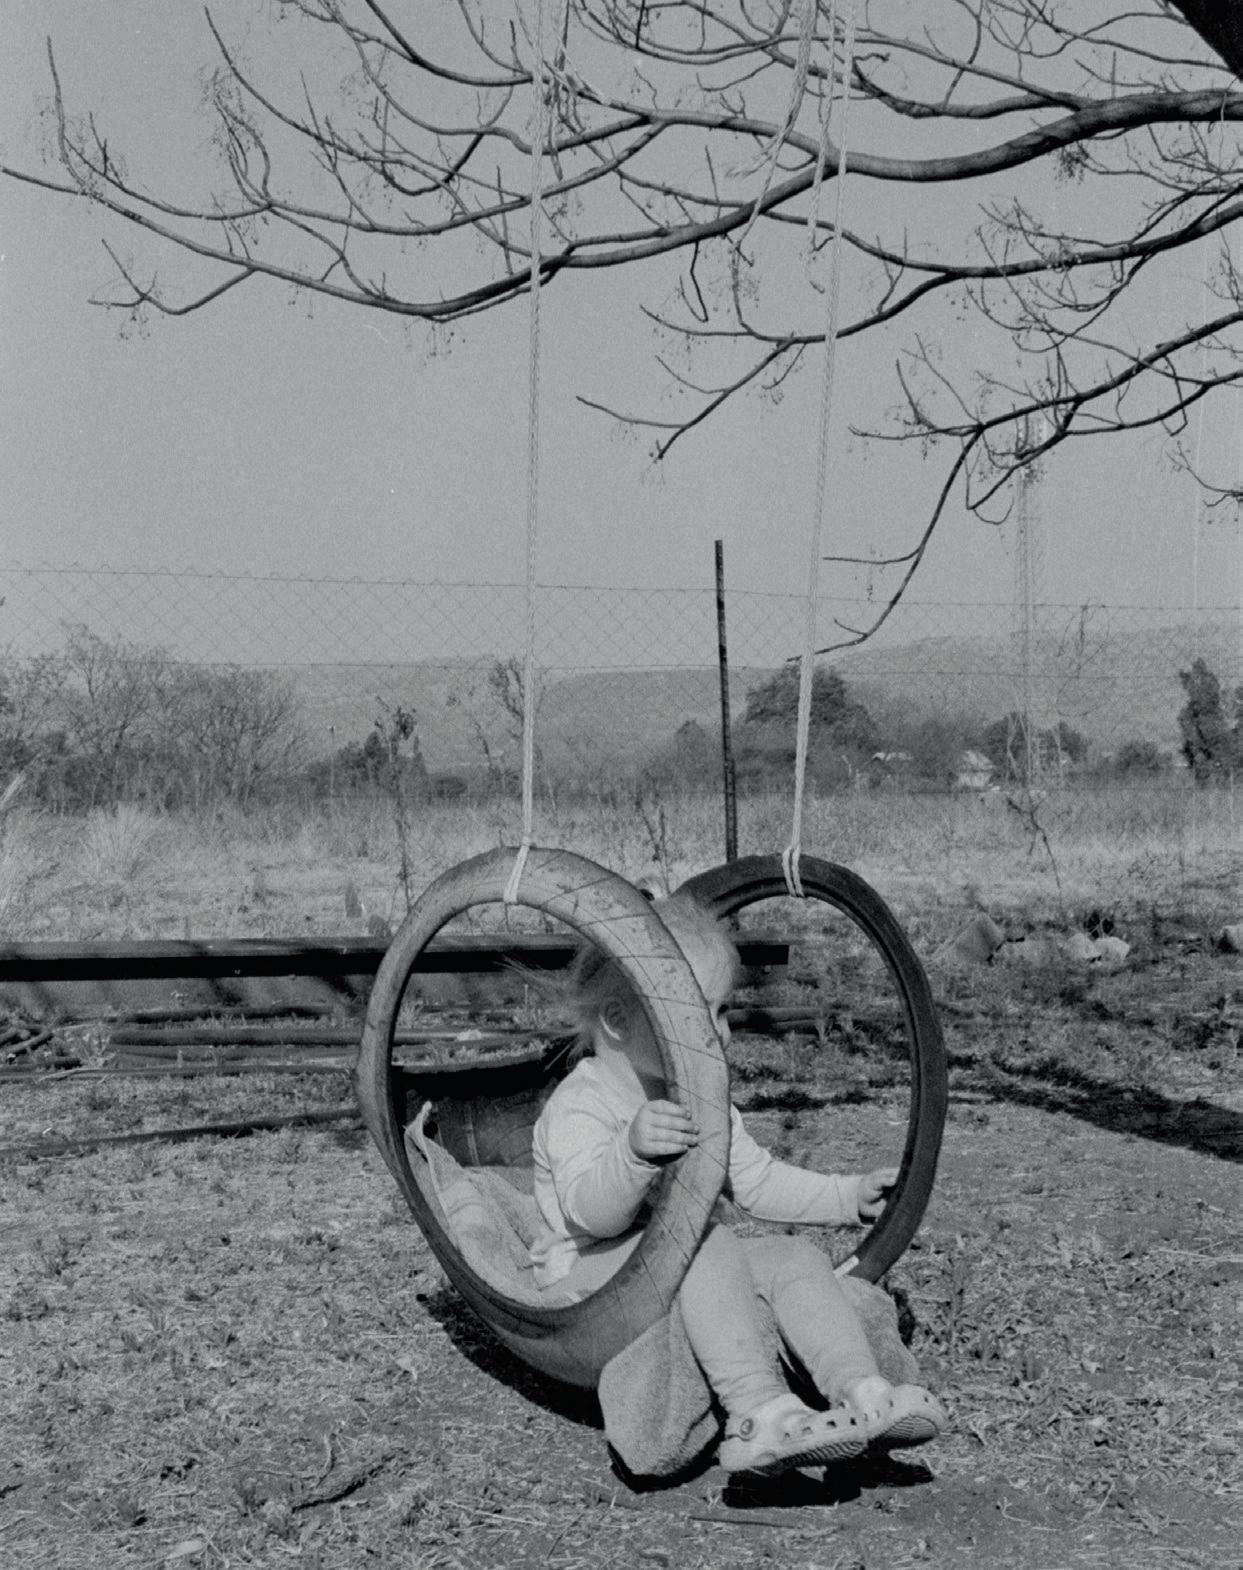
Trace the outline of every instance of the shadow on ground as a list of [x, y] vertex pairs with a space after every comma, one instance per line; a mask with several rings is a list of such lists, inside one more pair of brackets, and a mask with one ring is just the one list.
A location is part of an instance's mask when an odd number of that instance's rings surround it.
[[[1177, 1099], [1147, 1087], [1129, 1087], [1061, 1065], [1001, 1063], [964, 1054], [950, 1054], [951, 1067], [958, 1071], [951, 1090], [968, 1090], [1002, 1102], [1071, 1115], [1102, 1129], [1194, 1150], [1229, 1162], [1243, 1162], [1243, 1114], [1201, 1098]], [[793, 1113], [870, 1101], [876, 1091], [855, 1086], [838, 1092], [820, 1093], [799, 1085], [778, 1088], [770, 1087], [737, 1097], [738, 1108], [744, 1112], [772, 1111]]]
[[1148, 1087], [1127, 1087], [1080, 1072], [1061, 1068], [1054, 1074], [1042, 1066], [1029, 1067], [1008, 1063], [990, 1070], [980, 1086], [994, 1098], [1045, 1111], [1065, 1113], [1103, 1129], [1193, 1150], [1230, 1162], [1243, 1162], [1243, 1114], [1200, 1098], [1188, 1100], [1171, 1098]]
[[[884, 1456], [869, 1457], [821, 1472], [794, 1472], [772, 1479], [735, 1480], [714, 1465], [715, 1446], [711, 1446], [677, 1473], [658, 1477], [634, 1475], [610, 1448], [611, 1471], [632, 1495], [654, 1495], [678, 1490], [701, 1478], [720, 1489], [721, 1506], [731, 1511], [745, 1512], [841, 1504], [881, 1492], [909, 1489], [930, 1483], [934, 1476], [925, 1464]], [[603, 1430], [603, 1419], [595, 1394], [553, 1380], [532, 1370], [500, 1344], [450, 1287], [443, 1287], [419, 1297], [429, 1315], [441, 1326], [459, 1352], [482, 1372], [546, 1411], [586, 1429]]]
[[429, 1316], [439, 1324], [459, 1352], [486, 1375], [498, 1380], [534, 1404], [553, 1414], [584, 1427], [603, 1429], [603, 1420], [595, 1394], [553, 1379], [530, 1368], [491, 1335], [487, 1328], [450, 1286], [417, 1295]]

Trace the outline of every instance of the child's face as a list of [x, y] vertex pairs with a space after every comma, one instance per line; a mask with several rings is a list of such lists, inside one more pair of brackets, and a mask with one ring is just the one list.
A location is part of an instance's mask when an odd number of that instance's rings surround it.
[[[723, 1049], [730, 1043], [730, 1028], [727, 1017], [727, 1005], [734, 977], [733, 959], [728, 950], [716, 946], [698, 945], [686, 954], [704, 997]], [[626, 1055], [646, 1088], [664, 1082], [665, 1072], [656, 1040], [641, 1009], [636, 1006], [632, 1012], [625, 1044]]]

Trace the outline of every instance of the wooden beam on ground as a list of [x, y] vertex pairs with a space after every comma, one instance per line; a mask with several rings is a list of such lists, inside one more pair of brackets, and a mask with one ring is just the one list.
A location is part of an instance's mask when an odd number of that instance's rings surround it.
[[[371, 939], [346, 936], [308, 940], [262, 939], [178, 940], [57, 943], [32, 942], [0, 945], [0, 984], [100, 980], [204, 978], [252, 976], [353, 976], [375, 974], [388, 947]], [[516, 966], [531, 970], [558, 970], [571, 965], [579, 949], [576, 942], [556, 936], [536, 935], [509, 938], [484, 934], [436, 938], [421, 955], [414, 969], [421, 974], [499, 973]], [[738, 944], [745, 967], [783, 965], [788, 959], [788, 944], [756, 939]]]

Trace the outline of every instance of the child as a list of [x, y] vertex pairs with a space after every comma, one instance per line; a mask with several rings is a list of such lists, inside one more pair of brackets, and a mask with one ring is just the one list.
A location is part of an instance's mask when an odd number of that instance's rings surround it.
[[[719, 1461], [726, 1471], [773, 1475], [796, 1467], [847, 1459], [864, 1451], [922, 1443], [939, 1433], [946, 1419], [938, 1401], [919, 1385], [892, 1385], [880, 1376], [864, 1331], [827, 1257], [810, 1243], [787, 1236], [741, 1239], [726, 1226], [712, 1224], [679, 1289], [678, 1303], [693, 1352], [727, 1419]], [[658, 1046], [636, 998], [614, 965], [593, 949], [580, 964], [577, 977], [583, 1056], [547, 1102], [534, 1131], [535, 1198], [543, 1226], [530, 1252], [537, 1286], [586, 1297], [614, 1274], [642, 1236], [646, 1193], [662, 1166], [696, 1144], [697, 1132], [691, 1112], [667, 1099]], [[898, 1174], [893, 1167], [853, 1176], [825, 1176], [777, 1160], [748, 1134], [736, 1109], [731, 1107], [731, 1153], [725, 1192], [741, 1209], [761, 1220], [826, 1224], [862, 1223], [878, 1217]], [[725, 1005], [738, 980], [738, 953], [721, 923], [685, 896], [656, 901], [654, 907], [687, 957], [725, 1045], [730, 1037]], [[761, 1300], [768, 1305], [780, 1336], [829, 1404], [818, 1412], [799, 1399], [782, 1379], [765, 1336]]]

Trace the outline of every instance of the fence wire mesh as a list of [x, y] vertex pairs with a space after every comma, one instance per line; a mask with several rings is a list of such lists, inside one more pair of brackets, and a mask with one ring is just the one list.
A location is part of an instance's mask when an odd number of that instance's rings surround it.
[[[226, 796], [245, 804], [283, 793], [332, 801], [379, 785], [376, 771], [400, 766], [429, 798], [505, 798], [517, 791], [525, 605], [520, 585], [0, 566], [0, 755], [7, 775], [30, 772], [45, 806], [66, 812], [134, 797], [162, 807], [204, 807]], [[1236, 780], [1243, 769], [1243, 624], [1236, 604], [1183, 610], [1099, 604], [901, 603], [874, 638], [821, 659], [830, 677], [813, 729], [812, 788], [835, 843], [909, 835], [931, 855], [989, 795], [1032, 854], [1090, 842], [1101, 865], [1133, 864], [1136, 847], [1159, 840], [1197, 875], [1237, 876]], [[540, 587], [536, 602], [540, 787], [548, 794], [654, 791], [676, 821], [675, 801], [718, 793], [722, 771], [717, 602], [712, 582], [697, 588]], [[725, 599], [733, 731], [744, 816], [788, 790], [793, 744], [791, 692], [777, 681], [800, 643], [802, 604], [796, 597], [729, 588]], [[878, 605], [823, 597], [819, 609], [819, 644], [841, 644], [875, 617]], [[843, 829], [866, 811], [873, 829]]]

